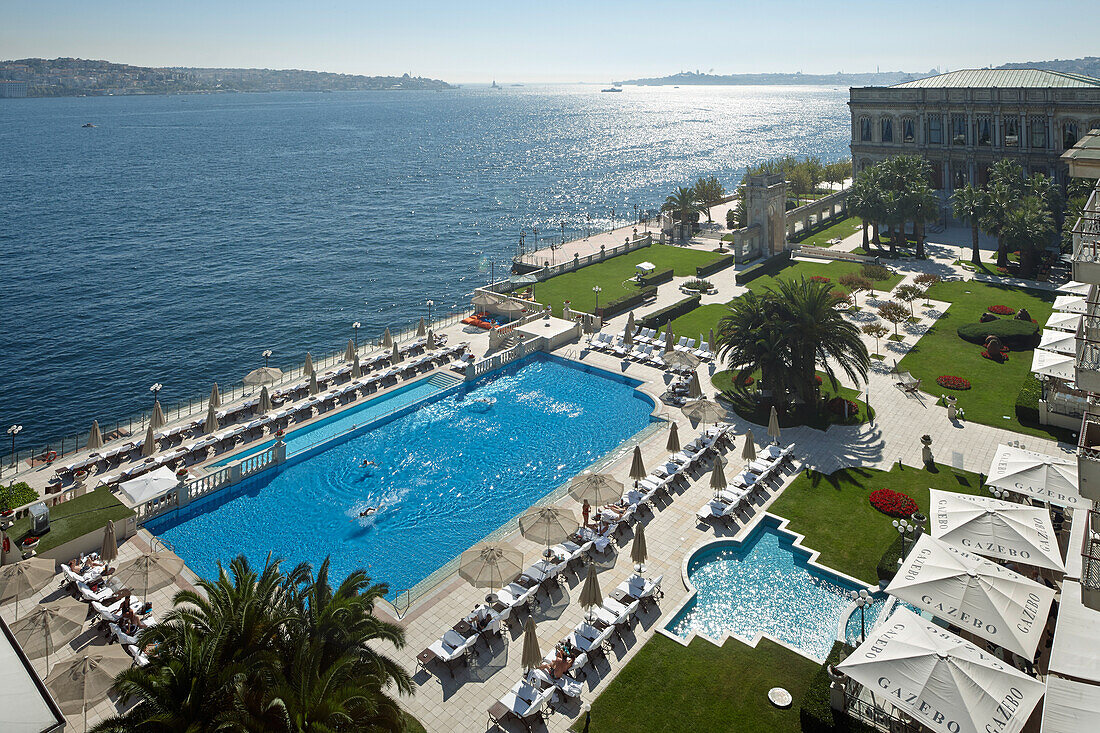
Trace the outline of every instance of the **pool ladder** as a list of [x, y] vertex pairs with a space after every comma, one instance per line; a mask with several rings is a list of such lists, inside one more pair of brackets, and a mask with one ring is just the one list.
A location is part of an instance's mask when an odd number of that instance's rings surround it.
[[[408, 611], [411, 605], [411, 588], [407, 588], [397, 591], [393, 604], [393, 606], [400, 620]], [[404, 597], [404, 602], [402, 605], [402, 597]]]

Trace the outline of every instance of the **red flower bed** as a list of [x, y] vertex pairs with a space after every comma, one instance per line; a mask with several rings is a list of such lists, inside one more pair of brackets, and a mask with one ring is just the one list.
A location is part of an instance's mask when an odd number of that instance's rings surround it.
[[999, 315], [1013, 315], [1016, 311], [1011, 307], [1003, 305], [993, 305], [986, 308], [990, 312]]
[[746, 376], [744, 379], [739, 381], [739, 384], [746, 387], [752, 385], [756, 380], [751, 376]]
[[831, 278], [826, 277], [818, 275], [811, 276], [812, 281], [816, 282], [820, 282], [827, 283], [831, 282]]
[[823, 381], [821, 375], [816, 375], [815, 373], [815, 384], [819, 386], [823, 384]]
[[967, 380], [957, 376], [943, 375], [936, 378], [937, 384], [948, 389], [959, 390], [969, 390], [972, 384]]
[[[828, 409], [833, 413], [839, 416], [846, 415], [850, 417], [858, 415], [859, 407], [854, 401], [839, 397], [836, 397], [828, 402]], [[845, 410], [847, 407], [847, 413]]]
[[890, 516], [899, 517], [909, 517], [918, 510], [916, 502], [906, 494], [888, 489], [879, 489], [872, 492], [869, 497], [870, 504], [881, 512]]

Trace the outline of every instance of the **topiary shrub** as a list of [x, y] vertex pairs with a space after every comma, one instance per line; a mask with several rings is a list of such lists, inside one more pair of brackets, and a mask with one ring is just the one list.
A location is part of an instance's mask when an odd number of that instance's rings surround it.
[[886, 267], [881, 265], [867, 264], [862, 269], [862, 276], [874, 281], [882, 281], [890, 279], [892, 275], [891, 271]]
[[811, 679], [804, 693], [799, 712], [800, 725], [802, 733], [853, 733], [859, 731], [870, 731], [871, 729], [859, 722], [847, 716], [832, 710], [830, 702], [830, 679], [827, 666], [837, 664], [854, 651], [854, 647], [837, 640], [825, 661]]
[[1015, 401], [1015, 415], [1022, 425], [1039, 425], [1039, 404], [1042, 394], [1042, 387], [1040, 382], [1034, 374], [1029, 373], [1025, 378]]
[[1028, 350], [1035, 348], [1039, 340], [1039, 328], [1037, 323], [1015, 320], [998, 319], [987, 323], [973, 323], [960, 326], [957, 330], [959, 337], [969, 342], [984, 346], [990, 336], [997, 336], [1004, 345], [1015, 351]]

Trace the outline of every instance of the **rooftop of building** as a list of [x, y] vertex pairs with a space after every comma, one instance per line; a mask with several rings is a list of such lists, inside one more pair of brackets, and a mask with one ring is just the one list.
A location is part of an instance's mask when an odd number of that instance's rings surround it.
[[933, 76], [897, 84], [890, 88], [1087, 88], [1100, 88], [1100, 79], [1084, 75], [1040, 69], [961, 69]]
[[1075, 145], [1064, 152], [1061, 157], [1070, 167], [1070, 174], [1075, 177], [1100, 179], [1100, 129], [1094, 129], [1089, 131], [1080, 138]]

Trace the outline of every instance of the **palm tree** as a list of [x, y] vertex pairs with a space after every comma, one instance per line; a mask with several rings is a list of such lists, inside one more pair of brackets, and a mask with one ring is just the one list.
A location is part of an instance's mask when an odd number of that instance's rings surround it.
[[926, 226], [929, 222], [933, 222], [938, 218], [940, 209], [940, 202], [928, 184], [921, 181], [911, 192], [911, 214], [914, 224], [914, 232], [916, 239], [916, 257], [922, 259], [926, 257], [925, 246], [925, 240]]
[[853, 214], [859, 217], [863, 221], [864, 231], [864, 248], [868, 248], [867, 231], [869, 224], [872, 230], [871, 240], [877, 247], [880, 243], [879, 234], [879, 222], [883, 221], [885, 214], [885, 207], [877, 167], [872, 167], [863, 171], [856, 177], [849, 195], [849, 207]]
[[760, 371], [760, 388], [771, 392], [773, 401], [777, 408], [783, 410], [792, 380], [792, 369], [788, 339], [777, 303], [766, 293], [762, 295], [751, 291], [729, 303], [729, 314], [718, 322], [717, 356], [737, 371], [733, 382], [735, 390], [742, 389], [747, 377]]
[[678, 187], [675, 193], [667, 197], [662, 209], [666, 211], [679, 213], [682, 237], [686, 239], [685, 233], [690, 230], [684, 228], [690, 226], [688, 220], [691, 215], [701, 212], [694, 190], [690, 187]]
[[954, 216], [964, 222], [970, 225], [972, 237], [972, 254], [971, 261], [976, 265], [981, 265], [981, 259], [979, 241], [979, 225], [987, 207], [988, 193], [967, 183], [965, 187], [955, 190], [951, 198]]
[[724, 188], [716, 176], [711, 176], [707, 178], [700, 177], [692, 189], [695, 195], [696, 200], [701, 209], [706, 213], [708, 222], [712, 222], [711, 211], [711, 207], [719, 203], [726, 195]]
[[1001, 232], [1010, 212], [1016, 207], [1019, 197], [1007, 183], [997, 181], [990, 186], [980, 221], [982, 229], [987, 233], [996, 236], [998, 242], [997, 257], [996, 263], [998, 267], [1008, 267], [1008, 251]]
[[1051, 214], [1041, 200], [1033, 196], [1028, 196], [1021, 201], [1019, 205], [1009, 212], [1000, 230], [1002, 236], [1007, 245], [1021, 252], [1020, 269], [1025, 276], [1033, 276], [1036, 270], [1038, 255], [1047, 245], [1055, 229]]

